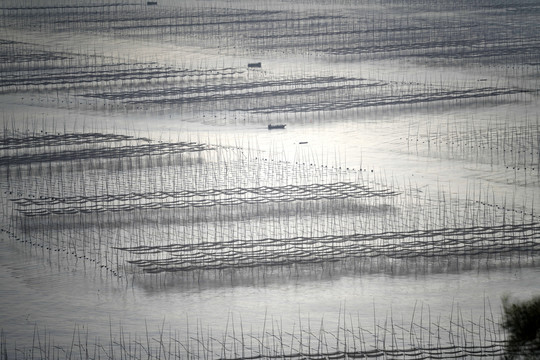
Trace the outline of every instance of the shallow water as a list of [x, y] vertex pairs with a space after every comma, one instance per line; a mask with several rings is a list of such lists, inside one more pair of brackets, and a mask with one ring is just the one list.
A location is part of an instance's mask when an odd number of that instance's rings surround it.
[[21, 248], [11, 240], [5, 238], [2, 242], [2, 262], [3, 306], [1, 315], [5, 333], [10, 340], [22, 345], [31, 339], [36, 328], [43, 333], [48, 331], [60, 343], [70, 338], [76, 326], [83, 328], [89, 339], [101, 338], [106, 340], [112, 323], [113, 334], [120, 333], [120, 326], [129, 333], [143, 335], [148, 331], [155, 336], [164, 323], [166, 329], [178, 330], [178, 339], [183, 339], [188, 331], [210, 328], [214, 334], [222, 334], [231, 320], [242, 323], [244, 331], [260, 331], [266, 323], [278, 322], [283, 331], [292, 331], [300, 326], [319, 328], [322, 320], [325, 329], [331, 331], [338, 328], [337, 320], [341, 316], [351, 317], [363, 327], [369, 329], [373, 327], [373, 321], [382, 322], [386, 319], [406, 323], [421, 315], [435, 323], [445, 324], [453, 313], [462, 312], [463, 317], [474, 321], [486, 318], [498, 321], [501, 297], [506, 294], [523, 299], [535, 295], [538, 283], [538, 269], [518, 266], [484, 271], [472, 270], [453, 273], [414, 273], [399, 275], [368, 273], [341, 276], [338, 270], [328, 269], [321, 273], [316, 269], [309, 275], [300, 275], [284, 269], [269, 273], [236, 274], [208, 275], [207, 279], [197, 280], [188, 276], [172, 285], [165, 286], [157, 279], [129, 285], [83, 264], [74, 264], [62, 270], [37, 253]]
[[[538, 293], [538, 176], [538, 84], [537, 3], [523, 0], [509, 7], [483, 2], [436, 3], [428, 12], [422, 2], [353, 4], [346, 2], [289, 4], [245, 1], [181, 4], [170, 1], [155, 7], [131, 5], [38, 9], [31, 0], [23, 10], [14, 1], [2, 9], [4, 37], [0, 48], [7, 62], [1, 68], [14, 84], [0, 83], [4, 138], [89, 133], [134, 136], [137, 140], [67, 144], [2, 149], [0, 272], [1, 296], [0, 321], [10, 354], [24, 354], [37, 341], [58, 344], [57, 353], [85, 342], [102, 346], [152, 342], [161, 352], [165, 336], [174, 353], [194, 357], [235, 357], [262, 354], [330, 353], [354, 348], [361, 343], [366, 348], [425, 346], [484, 344], [505, 338], [498, 325], [502, 295], [507, 293], [522, 300]], [[224, 262], [240, 253], [240, 244], [255, 254], [245, 269], [227, 265], [211, 270], [174, 271], [174, 259], [188, 258], [197, 265], [206, 245]], [[367, 235], [365, 243], [380, 251], [397, 246], [396, 252], [363, 257], [351, 252], [361, 235]], [[342, 181], [368, 187], [365, 195], [354, 197], [339, 187], [324, 188]], [[283, 250], [310, 252], [310, 263], [278, 261], [293, 258]], [[181, 141], [206, 145], [205, 151], [185, 153], [177, 146]], [[146, 271], [144, 260], [164, 263], [158, 275]], [[187, 245], [196, 250], [171, 252], [166, 247]], [[261, 70], [247, 70], [246, 63], [262, 61]], [[425, 231], [411, 248], [411, 231]], [[435, 248], [450, 252], [448, 256], [430, 257]], [[292, 243], [300, 238], [313, 245], [309, 249]], [[267, 130], [269, 124], [287, 124], [284, 130]], [[352, 235], [349, 252], [339, 241]], [[460, 254], [461, 245], [472, 251], [481, 255]], [[178, 191], [188, 191], [191, 198], [178, 199]], [[41, 60], [20, 62], [29, 54]], [[390, 196], [368, 197], [381, 190]], [[137, 252], [136, 246], [146, 246], [152, 249]], [[46, 83], [59, 75], [59, 83]]]

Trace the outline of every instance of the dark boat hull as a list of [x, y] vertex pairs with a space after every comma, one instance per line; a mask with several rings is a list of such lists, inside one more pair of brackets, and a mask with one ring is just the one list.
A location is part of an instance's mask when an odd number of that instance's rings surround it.
[[279, 129], [284, 129], [286, 125], [287, 124], [278, 124], [274, 125], [270, 124], [268, 126], [268, 130]]

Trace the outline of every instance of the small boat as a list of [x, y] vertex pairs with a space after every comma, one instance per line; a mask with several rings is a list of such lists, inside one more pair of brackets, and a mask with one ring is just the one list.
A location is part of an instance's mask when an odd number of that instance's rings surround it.
[[279, 129], [284, 129], [286, 126], [286, 124], [274, 124], [276, 125], [269, 124], [268, 126], [268, 130]]
[[147, 1], [147, 5], [157, 5], [157, 1]]
[[258, 63], [248, 63], [248, 68], [260, 68], [262, 67], [262, 63], [260, 62], [256, 62]]

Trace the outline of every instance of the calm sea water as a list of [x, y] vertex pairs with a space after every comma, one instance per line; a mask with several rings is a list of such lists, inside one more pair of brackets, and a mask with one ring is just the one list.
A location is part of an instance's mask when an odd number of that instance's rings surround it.
[[[179, 26], [166, 15], [181, 6], [169, 0], [167, 8], [138, 7], [114, 20], [114, 32], [107, 17], [119, 15], [106, 6], [96, 19], [91, 7], [62, 12], [55, 21], [34, 23], [32, 12], [51, 14], [51, 9], [4, 9], [6, 45], [1, 50], [12, 62], [1, 69], [22, 83], [32, 76], [38, 85], [4, 86], [0, 99], [5, 134], [102, 132], [147, 137], [156, 142], [193, 141], [236, 151], [220, 163], [243, 157], [256, 158], [261, 169], [271, 163], [296, 164], [310, 171], [276, 178], [240, 179], [249, 186], [284, 185], [297, 180], [294, 176], [321, 175], [317, 179], [301, 178], [302, 183], [333, 180], [314, 168], [347, 170], [358, 182], [387, 187], [406, 195], [395, 202], [411, 220], [402, 220], [407, 227], [417, 223], [424, 229], [537, 222], [538, 186], [538, 52], [536, 41], [538, 5], [525, 0], [513, 7], [477, 2], [473, 5], [433, 3], [437, 10], [423, 12], [424, 5], [413, 1], [402, 6], [373, 1], [361, 8], [347, 2], [292, 4], [241, 1], [216, 5], [194, 2], [179, 19], [211, 19], [203, 25], [190, 25], [189, 35], [176, 33]], [[474, 261], [454, 269], [411, 263], [407, 270], [390, 268], [391, 263], [375, 259], [373, 265], [352, 271], [335, 264], [195, 272], [162, 275], [124, 274], [119, 279], [90, 261], [53, 253], [21, 242], [13, 221], [9, 191], [47, 188], [41, 183], [66, 185], [66, 195], [79, 195], [105, 186], [75, 171], [58, 180], [34, 174], [19, 182], [2, 182], [2, 230], [0, 241], [0, 324], [10, 349], [32, 347], [37, 338], [68, 348], [81, 339], [100, 344], [166, 336], [174, 342], [195, 343], [211, 339], [219, 351], [219, 339], [230, 339], [225, 348], [245, 339], [277, 339], [282, 345], [294, 343], [296, 334], [327, 332], [329, 337], [359, 329], [376, 338], [389, 329], [389, 321], [409, 329], [418, 325], [428, 334], [430, 326], [452, 328], [452, 324], [476, 326], [500, 321], [502, 295], [523, 299], [537, 294], [540, 284], [534, 251], [522, 260]], [[83, 67], [90, 74], [88, 80], [54, 87], [36, 80], [44, 65], [63, 66], [79, 76]], [[195, 75], [147, 79], [95, 80], [112, 69], [138, 71], [181, 69]], [[104, 232], [110, 238], [136, 236], [161, 244], [160, 231], [133, 224]], [[98, 227], [91, 217], [89, 228], [42, 232], [82, 247]], [[363, 217], [354, 208], [343, 217], [330, 214], [334, 221], [321, 227], [323, 231], [366, 228], [354, 223]], [[236, 234], [250, 230], [260, 237], [266, 233], [255, 215], [225, 224]], [[148, 188], [157, 188], [157, 177], [180, 179], [181, 171], [156, 165]], [[288, 207], [286, 231], [296, 235], [308, 221]], [[129, 187], [118, 180], [127, 173], [116, 169], [97, 179], [124, 191]], [[34, 70], [16, 67], [26, 53], [51, 59], [32, 63]], [[272, 218], [264, 225], [277, 227], [266, 235], [286, 232]], [[234, 12], [270, 18], [258, 24]], [[247, 62], [263, 61], [261, 71], [247, 71]], [[268, 123], [288, 124], [284, 131], [267, 131]], [[191, 179], [221, 185], [220, 173], [212, 173], [212, 179]], [[74, 158], [69, 169], [86, 168]], [[66, 224], [53, 217], [50, 223], [60, 227]], [[196, 228], [201, 222], [173, 225]], [[52, 241], [42, 235], [37, 242], [42, 245]], [[357, 18], [373, 23], [367, 29]], [[399, 228], [394, 224], [381, 224], [385, 228]], [[72, 242], [65, 234], [79, 236]], [[194, 104], [181, 97], [198, 99]], [[19, 154], [11, 149], [2, 155]], [[73, 27], [74, 19], [85, 21]], [[292, 27], [283, 34], [283, 24]]]

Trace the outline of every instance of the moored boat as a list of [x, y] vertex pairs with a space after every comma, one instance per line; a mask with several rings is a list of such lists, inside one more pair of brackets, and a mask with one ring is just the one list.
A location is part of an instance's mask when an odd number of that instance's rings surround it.
[[284, 129], [286, 125], [287, 124], [269, 124], [268, 126], [268, 130], [279, 129]]

